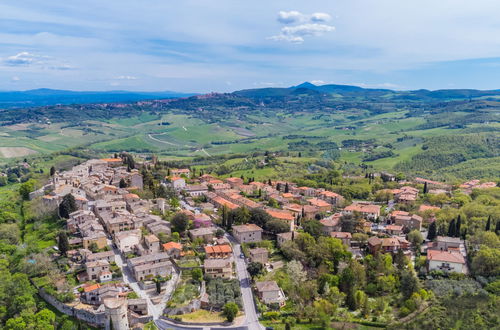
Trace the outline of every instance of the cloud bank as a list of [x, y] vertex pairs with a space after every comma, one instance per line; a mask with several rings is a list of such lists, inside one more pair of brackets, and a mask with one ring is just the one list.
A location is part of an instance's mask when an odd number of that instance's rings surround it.
[[335, 27], [331, 25], [325, 24], [331, 20], [331, 16], [326, 13], [319, 12], [308, 15], [302, 13], [298, 11], [280, 11], [277, 18], [278, 22], [285, 25], [281, 30], [279, 34], [269, 37], [266, 39], [277, 41], [285, 41], [293, 43], [304, 43], [304, 37], [311, 36], [320, 36], [328, 32], [334, 31]]

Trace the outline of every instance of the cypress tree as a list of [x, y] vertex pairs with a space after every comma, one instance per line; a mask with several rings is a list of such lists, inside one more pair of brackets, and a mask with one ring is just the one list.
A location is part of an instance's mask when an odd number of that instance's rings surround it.
[[456, 221], [455, 237], [460, 237], [461, 230], [460, 226], [461, 228], [461, 217], [462, 216], [458, 215], [457, 222]]
[[289, 186], [287, 181], [285, 184], [285, 193], [289, 193]]
[[436, 222], [434, 221], [430, 223], [428, 230], [427, 239], [429, 240], [433, 240], [437, 237]]
[[53, 165], [50, 169], [50, 175], [51, 177], [54, 176], [55, 172], [55, 168]]
[[423, 193], [426, 194], [428, 193], [428, 189], [427, 182], [424, 183]]
[[490, 231], [491, 223], [491, 215], [489, 215], [488, 218], [487, 223], [485, 229], [485, 231]]
[[449, 223], [448, 232], [448, 236], [451, 237], [455, 237], [456, 226], [455, 223], [455, 219], [451, 219], [453, 220]]
[[497, 221], [495, 229], [495, 233], [498, 235], [500, 235], [500, 221]]
[[62, 255], [66, 255], [66, 254], [69, 249], [69, 243], [67, 235], [65, 231], [61, 231], [58, 236], [58, 247], [61, 254]]

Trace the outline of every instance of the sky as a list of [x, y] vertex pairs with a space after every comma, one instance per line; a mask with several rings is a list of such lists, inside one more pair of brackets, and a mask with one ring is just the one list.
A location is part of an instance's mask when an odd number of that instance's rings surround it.
[[0, 4], [0, 90], [22, 90], [40, 88], [83, 90], [132, 90], [136, 91], [225, 92], [248, 88], [287, 87], [307, 81], [317, 84], [346, 84], [372, 88], [409, 89], [444, 89], [457, 88], [500, 89], [500, 0], [332, 0], [328, 1], [258, 0], [247, 1], [235, 0], [135, 0], [57, 0], [2, 0]]

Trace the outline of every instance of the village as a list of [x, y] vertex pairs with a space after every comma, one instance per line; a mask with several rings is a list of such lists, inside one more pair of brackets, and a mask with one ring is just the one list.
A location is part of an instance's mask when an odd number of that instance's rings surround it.
[[[161, 179], [161, 185], [175, 196], [169, 200], [161, 197], [146, 199], [140, 197], [144, 184], [140, 168], [154, 165], [154, 161], [135, 162], [133, 169], [124, 157], [89, 160], [66, 171], [55, 172], [48, 184], [30, 194], [30, 198], [40, 198], [47, 209], [58, 209], [61, 217], [66, 219], [67, 239], [67, 251], [58, 251], [71, 261], [67, 274], [74, 273], [79, 283], [73, 290], [76, 299], [67, 305], [97, 313], [104, 312], [115, 330], [138, 327], [152, 320], [161, 328], [177, 322], [189, 324], [183, 317], [204, 309], [209, 312], [226, 310], [228, 304], [237, 305], [236, 311], [227, 321], [257, 329], [262, 327], [258, 320], [262, 311], [279, 310], [291, 300], [277, 282], [262, 274], [270, 274], [287, 266], [286, 254], [292, 242], [305, 232], [316, 236], [337, 239], [342, 243], [346, 258], [337, 266], [341, 269], [352, 259], [362, 259], [369, 255], [389, 254], [395, 259], [404, 257], [417, 267], [419, 274], [448, 273], [469, 274], [466, 244], [460, 235], [459, 220], [451, 233], [437, 235], [435, 214], [443, 206], [421, 203], [422, 185], [425, 194], [451, 194], [451, 185], [419, 178], [396, 182], [393, 175], [380, 173], [384, 180], [397, 188], [378, 190], [378, 196], [387, 196], [386, 200], [367, 201], [359, 200], [348, 201], [338, 193], [319, 188], [298, 186], [292, 182], [269, 180], [259, 182], [239, 177], [222, 178], [187, 168], [168, 168], [169, 174]], [[465, 193], [497, 184], [469, 181], [458, 187]], [[61, 203], [72, 205], [68, 214], [61, 214]], [[165, 220], [168, 213], [170, 221]]]

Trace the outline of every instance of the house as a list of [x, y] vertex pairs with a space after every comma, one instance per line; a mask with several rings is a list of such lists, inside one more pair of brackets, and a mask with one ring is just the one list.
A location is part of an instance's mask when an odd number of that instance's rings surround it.
[[337, 213], [335, 214], [330, 216], [326, 218], [319, 220], [322, 226], [322, 232], [323, 234], [328, 236], [332, 232], [336, 232], [341, 230], [341, 224], [340, 220], [341, 218], [341, 214]]
[[[385, 253], [396, 253], [401, 247], [400, 237], [379, 238], [374, 236], [368, 239], [368, 247], [372, 255], [378, 252]], [[405, 239], [404, 241], [409, 244]], [[406, 244], [405, 247], [409, 247]]]
[[342, 196], [336, 193], [329, 191], [325, 191], [327, 190], [323, 191], [318, 194], [318, 198], [323, 200], [331, 204], [336, 207], [343, 203], [344, 199]]
[[246, 224], [242, 225], [232, 226], [232, 231], [233, 235], [239, 243], [259, 242], [263, 239], [261, 238], [263, 230], [258, 226], [254, 224]]
[[427, 250], [428, 271], [432, 271], [436, 270], [437, 271], [449, 272], [464, 273], [466, 272], [465, 259], [460, 252], [453, 251]]
[[105, 260], [109, 262], [110, 263], [115, 261], [115, 256], [114, 252], [110, 250], [110, 251], [99, 252], [97, 253], [92, 253], [86, 256], [86, 261], [88, 262], [101, 260]]
[[172, 176], [176, 176], [181, 177], [179, 176], [184, 176], [188, 178], [189, 178], [191, 174], [189, 169], [185, 168], [183, 169], [170, 169], [170, 173]]
[[184, 191], [190, 195], [192, 197], [198, 197], [202, 195], [205, 195], [208, 191], [208, 187], [205, 185], [187, 185], [186, 187], [185, 185]]
[[256, 282], [256, 288], [257, 294], [259, 298], [263, 303], [268, 305], [271, 304], [277, 304], [280, 306], [284, 306], [286, 298], [283, 292], [279, 287], [276, 281], [264, 281], [262, 282]]
[[197, 213], [199, 214], [195, 214], [194, 217], [193, 224], [195, 228], [205, 227], [209, 227], [213, 226], [213, 223], [211, 218], [207, 214], [201, 213]]
[[447, 251], [450, 249], [455, 249], [455, 250], [459, 249], [463, 246], [464, 242], [464, 241], [459, 238], [443, 236], [438, 236], [432, 248], [434, 250]]
[[411, 215], [407, 212], [403, 211], [393, 211], [390, 216], [391, 223], [401, 226], [405, 229], [409, 230], [410, 231], [415, 229], [420, 231], [422, 226], [423, 218], [415, 214]]
[[330, 235], [332, 238], [336, 238], [341, 240], [343, 244], [349, 247], [351, 244], [352, 234], [349, 232], [331, 232]]
[[253, 248], [248, 251], [249, 253], [249, 257], [252, 263], [253, 262], [257, 262], [263, 264], [267, 263], [268, 261], [268, 250], [265, 248]]
[[232, 178], [227, 178], [226, 181], [231, 187], [231, 188], [235, 188], [239, 186], [243, 185], [243, 179], [236, 177], [230, 177]]
[[293, 238], [294, 233], [292, 232], [287, 232], [283, 233], [280, 233], [276, 235], [277, 243], [278, 247], [281, 247], [283, 243], [287, 241], [291, 241]]
[[109, 272], [109, 262], [106, 260], [98, 260], [94, 261], [86, 262], [85, 265], [86, 270], [87, 274], [89, 280], [100, 280], [103, 273]]
[[344, 214], [350, 215], [354, 213], [354, 212], [358, 212], [362, 214], [365, 219], [370, 220], [376, 220], [380, 215], [380, 211], [381, 207], [378, 205], [362, 203], [354, 203], [344, 208], [343, 213]]
[[132, 270], [135, 277], [137, 281], [141, 281], [159, 276], [165, 277], [171, 274], [173, 265], [170, 261], [170, 256], [165, 252], [160, 252], [162, 253], [157, 253], [134, 258], [127, 260], [128, 265]]
[[129, 299], [127, 300], [128, 308], [131, 312], [132, 311], [137, 314], [142, 315], [148, 315], [148, 311], [147, 300], [145, 299]]
[[228, 258], [223, 259], [204, 259], [204, 266], [205, 276], [212, 278], [219, 278], [228, 279], [232, 277], [232, 261]]
[[317, 198], [312, 198], [308, 200], [308, 203], [313, 206], [317, 207], [319, 212], [322, 213], [330, 212], [332, 210], [333, 206], [333, 205], [321, 199]]
[[117, 233], [114, 237], [114, 240], [117, 247], [122, 253], [128, 253], [132, 251], [136, 246], [140, 244], [141, 240], [141, 232], [138, 228], [137, 230], [126, 231]]
[[394, 195], [395, 200], [400, 203], [410, 204], [416, 201], [418, 197], [418, 192], [420, 191], [416, 188], [409, 186], [404, 186], [399, 189], [399, 192]]
[[403, 226], [401, 225], [388, 225], [385, 227], [385, 231], [389, 234], [394, 235], [401, 235], [403, 232]]
[[177, 258], [179, 258], [183, 249], [183, 245], [177, 242], [169, 242], [162, 245], [163, 249], [163, 251], [167, 253], [170, 257]]
[[213, 241], [215, 234], [216, 230], [215, 227], [200, 227], [202, 228], [198, 228], [190, 230], [189, 231], [189, 236], [190, 236], [192, 240], [198, 239], [202, 239], [205, 243], [209, 243]]
[[283, 210], [273, 209], [267, 208], [269, 209], [265, 209], [266, 213], [272, 217], [273, 219], [281, 221], [285, 223], [290, 227], [290, 231], [294, 230], [295, 221], [295, 217], [293, 213]]
[[206, 245], [204, 249], [206, 254], [206, 258], [211, 259], [221, 259], [228, 258], [232, 256], [232, 249], [230, 245], [228, 244], [223, 244], [221, 245], [207, 246]]
[[186, 184], [185, 179], [181, 177], [177, 176], [174, 176], [170, 178], [170, 182], [172, 186], [175, 190], [181, 190], [185, 188]]
[[149, 254], [155, 253], [160, 251], [160, 241], [158, 237], [153, 234], [149, 234], [151, 235], [146, 235], [144, 238], [144, 244]]

